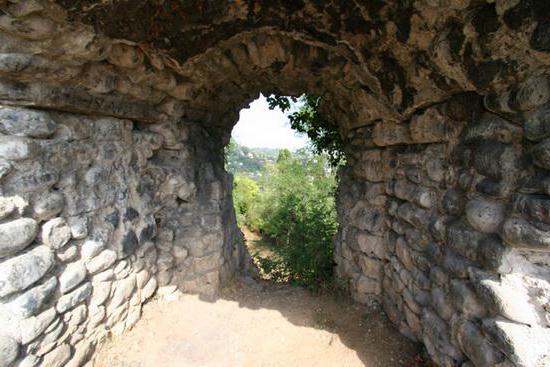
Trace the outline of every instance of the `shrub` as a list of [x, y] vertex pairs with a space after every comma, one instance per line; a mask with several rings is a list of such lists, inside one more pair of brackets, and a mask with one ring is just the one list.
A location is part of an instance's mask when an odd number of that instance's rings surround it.
[[337, 228], [334, 192], [336, 185], [335, 175], [328, 163], [326, 156], [313, 155], [306, 151], [301, 151], [294, 155], [287, 151], [282, 151], [276, 164], [270, 167], [261, 182], [261, 191], [250, 212], [262, 219], [257, 222], [261, 232], [275, 240], [282, 264], [288, 274], [291, 281], [304, 285], [318, 286], [331, 280], [333, 273], [333, 249], [332, 240]]

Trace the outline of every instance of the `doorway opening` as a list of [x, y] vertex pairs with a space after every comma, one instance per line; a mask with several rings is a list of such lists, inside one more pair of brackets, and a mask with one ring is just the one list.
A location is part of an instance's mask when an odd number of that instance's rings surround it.
[[248, 108], [241, 111], [239, 120], [233, 130], [232, 140], [226, 149], [226, 169], [234, 175], [233, 199], [238, 225], [245, 236], [247, 251], [253, 264], [252, 272], [260, 279], [303, 286], [317, 290], [332, 288], [334, 279], [333, 240], [337, 230], [335, 195], [337, 184], [337, 169], [344, 163], [342, 152], [331, 151], [327, 133], [321, 135], [316, 125], [317, 104], [315, 97], [303, 96], [299, 98], [261, 95]]

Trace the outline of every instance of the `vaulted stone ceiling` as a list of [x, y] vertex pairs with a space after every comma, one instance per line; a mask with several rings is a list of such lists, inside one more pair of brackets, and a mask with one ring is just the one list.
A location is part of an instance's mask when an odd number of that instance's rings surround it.
[[[516, 83], [550, 65], [550, 37], [548, 28], [550, 5], [547, 1], [498, 1], [492, 2], [465, 0], [376, 1], [197, 1], [159, 0], [133, 1], [57, 0], [67, 10], [70, 19], [88, 24], [111, 38], [129, 40], [141, 46], [162, 51], [171, 58], [179, 81], [187, 81], [186, 87], [175, 92], [194, 97], [194, 107], [201, 106], [219, 110], [219, 115], [233, 121], [237, 111], [257, 95], [258, 91], [298, 94], [307, 91], [325, 96], [325, 111], [347, 128], [365, 125], [378, 119], [399, 121], [407, 118], [412, 112], [464, 91], [475, 91], [486, 96], [494, 93], [505, 94]], [[513, 109], [518, 101], [493, 101], [494, 109]]]

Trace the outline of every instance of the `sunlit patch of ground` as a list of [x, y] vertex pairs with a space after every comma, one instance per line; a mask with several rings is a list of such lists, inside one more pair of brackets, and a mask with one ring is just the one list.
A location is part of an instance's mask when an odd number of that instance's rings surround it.
[[245, 279], [223, 290], [221, 298], [214, 302], [201, 301], [197, 296], [183, 295], [177, 300], [170, 303], [154, 301], [144, 306], [143, 317], [131, 331], [106, 343], [98, 353], [95, 365], [99, 367], [238, 367], [343, 366], [347, 367], [362, 366], [424, 366], [420, 360], [418, 346], [402, 336], [396, 331], [378, 308], [355, 304], [347, 299], [326, 295], [316, 296], [301, 288], [269, 283], [258, 283], [249, 278]]

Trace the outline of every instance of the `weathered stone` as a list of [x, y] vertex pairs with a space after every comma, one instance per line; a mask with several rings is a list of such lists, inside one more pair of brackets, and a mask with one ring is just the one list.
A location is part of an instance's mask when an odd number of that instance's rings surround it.
[[153, 277], [152, 277], [143, 288], [141, 292], [141, 302], [145, 302], [148, 299], [154, 294], [157, 289], [157, 280]]
[[110, 281], [115, 279], [115, 275], [113, 269], [108, 269], [104, 271], [103, 271], [92, 276], [92, 281], [95, 282], [99, 282]]
[[496, 365], [503, 360], [503, 355], [490, 343], [488, 341], [477, 326], [473, 323], [463, 319], [459, 319], [453, 327], [456, 328], [457, 339], [462, 350], [469, 359], [473, 362], [475, 366], [484, 367], [491, 367]]
[[10, 163], [3, 159], [0, 159], [0, 180], [6, 176], [12, 169], [12, 165]]
[[9, 107], [4, 106], [0, 108], [0, 132], [7, 135], [11, 135], [26, 136], [36, 138], [45, 138], [53, 135], [56, 129], [56, 124], [46, 111], [44, 111]]
[[172, 250], [172, 252], [174, 256], [178, 262], [185, 260], [188, 256], [189, 252], [185, 247], [179, 246], [174, 246]]
[[460, 360], [463, 354], [453, 346], [450, 340], [450, 335], [449, 330], [445, 322], [438, 317], [434, 312], [424, 309], [421, 319], [423, 328], [423, 337], [426, 343], [426, 338], [429, 344], [433, 346], [435, 350], [443, 353], [455, 359]]
[[150, 278], [151, 276], [148, 270], [144, 269], [145, 270], [142, 270], [136, 274], [136, 283], [138, 288], [141, 289], [143, 288]]
[[466, 258], [459, 255], [451, 251], [446, 251], [443, 260], [443, 267], [457, 277], [462, 278], [468, 278], [468, 269], [474, 264]]
[[0, 367], [8, 367], [15, 361], [19, 354], [19, 344], [13, 339], [7, 336], [0, 335]]
[[429, 143], [446, 141], [460, 132], [462, 128], [461, 124], [456, 122], [450, 123], [447, 117], [442, 114], [437, 108], [429, 108], [423, 113], [415, 116], [411, 119], [410, 126], [410, 134], [413, 142], [418, 143]]
[[534, 163], [539, 166], [546, 169], [550, 169], [550, 139], [545, 139], [539, 143], [532, 149], [531, 154], [532, 154]]
[[[462, 326], [461, 333], [473, 336], [461, 344], [456, 334], [449, 338], [447, 327], [461, 314], [471, 316], [469, 297], [462, 297], [454, 310], [447, 299], [448, 293], [459, 293], [455, 277], [465, 282], [479, 266], [504, 280], [516, 274], [532, 296], [539, 317], [531, 327], [548, 326], [544, 286], [539, 274], [547, 264], [545, 233], [547, 229], [545, 197], [550, 191], [546, 178], [546, 123], [540, 112], [548, 109], [546, 63], [547, 6], [540, 1], [379, 1], [374, 4], [323, 6], [309, 0], [290, 5], [265, 3], [232, 2], [228, 8], [214, 2], [185, 5], [173, 2], [164, 22], [141, 22], [158, 3], [136, 8], [123, 2], [57, 1], [54, 7], [35, 1], [0, 1], [0, 74], [0, 99], [4, 104], [32, 106], [36, 111], [19, 107], [0, 109], [18, 112], [7, 121], [0, 120], [0, 133], [11, 134], [0, 143], [0, 150], [14, 155], [0, 162], [2, 195], [21, 196], [33, 203], [31, 210], [7, 209], [1, 219], [10, 220], [31, 215], [39, 221], [67, 215], [72, 238], [99, 242], [74, 241], [56, 254], [59, 261], [76, 261], [75, 248], [82, 247], [81, 260], [90, 270], [95, 293], [89, 303], [106, 304], [112, 292], [114, 304], [124, 300], [114, 311], [93, 304], [91, 314], [78, 328], [66, 324], [80, 318], [75, 310], [57, 318], [34, 343], [20, 350], [42, 356], [63, 343], [75, 344], [82, 338], [100, 340], [109, 329], [116, 335], [138, 320], [141, 300], [146, 300], [158, 286], [173, 282], [185, 290], [211, 295], [240, 267], [242, 249], [231, 209], [230, 178], [223, 172], [222, 144], [227, 140], [239, 108], [260, 90], [292, 94], [305, 90], [320, 96], [321, 118], [335, 122], [344, 142], [348, 164], [341, 172], [338, 208], [340, 228], [335, 241], [336, 273], [360, 301], [372, 294], [381, 296], [390, 319], [409, 336], [423, 340], [436, 365], [459, 366], [469, 357], [477, 364], [492, 364], [486, 343], [490, 336]], [[465, 198], [479, 200], [476, 191], [510, 208], [510, 213], [489, 214], [470, 203], [464, 216]], [[129, 300], [113, 292], [136, 273], [136, 286]], [[36, 205], [49, 193], [64, 195], [64, 205]], [[529, 226], [509, 233], [506, 223], [517, 215]], [[191, 14], [185, 32], [172, 24], [179, 14]], [[495, 232], [498, 228], [508, 243], [520, 242], [521, 250], [503, 246]], [[48, 345], [64, 326], [71, 333]], [[86, 225], [73, 225], [70, 219], [85, 215]], [[434, 319], [417, 315], [435, 308]], [[481, 104], [484, 94], [487, 108], [499, 114], [489, 114]], [[526, 142], [521, 133], [522, 119], [525, 123]], [[16, 298], [12, 291], [1, 302]], [[498, 347], [514, 357], [505, 344]], [[57, 276], [67, 265], [54, 269]]]
[[545, 223], [550, 225], [550, 200], [547, 196], [541, 195], [530, 195], [514, 194], [512, 197], [512, 205], [515, 211], [526, 215], [532, 219], [536, 221]]
[[108, 58], [109, 62], [113, 64], [121, 67], [130, 68], [134, 68], [140, 65], [143, 61], [144, 57], [143, 53], [139, 49], [139, 48], [121, 43], [117, 43], [111, 48], [111, 52]]
[[98, 306], [103, 304], [107, 299], [111, 293], [112, 283], [108, 281], [103, 282], [95, 282], [91, 285], [93, 285], [93, 291], [90, 303], [92, 305]]
[[357, 242], [361, 251], [368, 255], [372, 257], [376, 257], [382, 260], [385, 256], [384, 240], [382, 237], [371, 235], [364, 232], [360, 232], [357, 237]]
[[87, 260], [94, 257], [100, 253], [100, 251], [104, 249], [106, 245], [106, 243], [100, 240], [87, 240], [82, 244], [81, 251], [81, 255], [82, 259]]
[[18, 331], [17, 329], [19, 341], [24, 345], [27, 344], [35, 339], [40, 335], [51, 325], [55, 318], [57, 314], [53, 307], [35, 316], [25, 319], [17, 325]]
[[513, 146], [495, 142], [487, 142], [478, 146], [477, 147], [474, 158], [474, 166], [479, 173], [492, 179], [499, 180], [504, 177], [508, 177], [518, 170], [520, 153], [519, 155], [518, 149]]
[[502, 258], [506, 250], [505, 246], [502, 243], [502, 241], [499, 236], [495, 235], [493, 236], [488, 236], [480, 240], [479, 244], [478, 249], [477, 259], [480, 263], [485, 269], [490, 270], [496, 271], [500, 267]]
[[30, 354], [28, 354], [25, 358], [20, 361], [18, 367], [34, 367], [38, 365], [40, 361], [40, 358], [34, 355]]
[[383, 275], [383, 264], [380, 260], [372, 258], [365, 256], [361, 256], [361, 266], [363, 274], [374, 279], [381, 280]]
[[113, 288], [113, 295], [108, 305], [109, 309], [113, 309], [128, 301], [135, 289], [136, 281], [134, 275], [127, 278], [114, 283]]
[[158, 286], [161, 287], [169, 285], [173, 277], [173, 271], [171, 270], [160, 270], [156, 275]]
[[33, 219], [29, 218], [22, 218], [16, 220], [0, 224], [0, 258], [13, 254], [24, 249], [33, 241], [36, 236], [38, 228], [37, 222]]
[[8, 198], [3, 197], [1, 198], [0, 199], [0, 219], [4, 219], [10, 215], [15, 211], [16, 207], [14, 202]]
[[47, 190], [57, 183], [59, 179], [59, 175], [56, 171], [40, 167], [38, 167], [30, 172], [21, 171], [16, 174], [8, 175], [5, 180], [4, 185], [6, 192], [12, 194], [16, 193], [20, 194], [25, 193], [35, 193]]
[[34, 156], [38, 151], [38, 147], [32, 140], [25, 138], [21, 137], [9, 136], [0, 136], [0, 157], [9, 160], [22, 160], [30, 158]]
[[455, 312], [452, 306], [451, 299], [449, 295], [444, 292], [441, 288], [433, 288], [431, 292], [431, 298], [435, 309], [439, 316], [443, 319], [449, 321]]
[[86, 283], [73, 291], [60, 297], [57, 303], [56, 307], [57, 311], [61, 313], [65, 312], [69, 310], [77, 305], [82, 302], [90, 296], [92, 291], [92, 287], [90, 283]]
[[65, 220], [65, 219], [59, 217], [50, 220], [42, 226], [42, 242], [46, 245], [54, 249], [59, 249], [66, 245], [71, 238], [71, 233], [70, 228]]
[[529, 79], [522, 84], [515, 95], [514, 104], [519, 110], [524, 111], [532, 110], [547, 103], [550, 99], [550, 84], [548, 80], [545, 76], [536, 76]]
[[41, 308], [50, 298], [56, 288], [58, 283], [56, 277], [50, 278], [42, 284], [30, 289], [9, 302], [8, 305], [10, 312], [20, 318], [26, 318], [36, 314]]
[[116, 253], [112, 250], [106, 249], [94, 257], [90, 259], [86, 262], [86, 267], [91, 274], [95, 274], [107, 269], [116, 261], [117, 257]]
[[504, 211], [505, 209], [504, 204], [481, 199], [471, 200], [466, 204], [466, 217], [470, 225], [475, 229], [481, 232], [488, 233], [496, 233], [500, 224], [504, 219], [505, 214]]
[[486, 112], [481, 117], [478, 123], [467, 127], [464, 138], [467, 141], [491, 140], [509, 144], [509, 143], [520, 142], [522, 137], [522, 133], [521, 128], [510, 123], [499, 116], [491, 113]]
[[526, 138], [533, 141], [540, 141], [550, 137], [550, 110], [546, 109], [543, 109], [534, 111], [527, 116], [524, 126], [524, 133]]
[[134, 231], [131, 230], [126, 233], [122, 239], [122, 253], [124, 257], [129, 256], [133, 254], [136, 250], [139, 244], [138, 239]]
[[34, 210], [34, 216], [37, 220], [42, 221], [48, 220], [53, 218], [57, 215], [63, 210], [65, 203], [65, 199], [62, 193], [56, 192], [50, 192], [50, 193], [42, 195], [41, 196], [34, 205], [33, 212]]
[[[446, 234], [447, 244], [449, 247], [459, 254], [472, 260], [476, 260], [479, 242], [482, 236], [479, 232], [472, 230], [467, 226], [459, 222], [454, 222], [448, 225]], [[478, 218], [474, 218], [479, 222]]]
[[78, 248], [75, 244], [70, 246], [66, 246], [60, 250], [56, 251], [56, 256], [60, 261], [65, 262], [70, 262], [74, 260], [75, 260], [78, 255]]
[[450, 292], [455, 308], [463, 313], [465, 317], [469, 319], [481, 318], [487, 313], [486, 308], [479, 300], [475, 292], [463, 281], [455, 279], [451, 281]]
[[461, 191], [453, 189], [449, 189], [451, 190], [446, 191], [443, 197], [442, 202], [442, 207], [448, 214], [457, 216], [462, 214], [464, 212], [466, 199], [465, 199], [464, 195]]
[[0, 298], [21, 290], [25, 289], [43, 277], [54, 263], [54, 259], [53, 254], [47, 246], [39, 246], [24, 254], [7, 260], [0, 264]]
[[69, 264], [62, 272], [59, 278], [60, 288], [60, 292], [64, 294], [70, 291], [80, 284], [85, 279], [87, 272], [85, 267], [83, 263], [79, 262], [77, 263]]
[[502, 225], [500, 234], [505, 242], [509, 245], [514, 247], [531, 249], [536, 250], [545, 250], [550, 248], [550, 232], [540, 230], [521, 218], [509, 218]]
[[402, 144], [410, 142], [408, 126], [404, 124], [397, 124], [385, 121], [382, 121], [377, 123], [374, 127], [372, 134], [372, 138], [374, 143], [379, 146], [386, 146], [391, 145]]
[[403, 219], [414, 226], [419, 229], [424, 229], [429, 222], [429, 212], [423, 209], [419, 208], [414, 205], [410, 203], [404, 203], [398, 207], [398, 215]]
[[408, 306], [405, 305], [404, 308], [405, 317], [406, 321], [410, 328], [414, 336], [418, 339], [421, 337], [422, 333], [422, 325], [420, 319], [415, 313], [410, 310]]
[[[75, 351], [72, 358], [66, 363], [65, 367], [78, 367], [83, 366], [90, 357], [90, 356], [93, 351], [93, 344], [89, 339], [84, 341], [80, 342], [73, 347]], [[70, 343], [73, 344], [75, 343]]]
[[42, 364], [45, 367], [61, 367], [65, 366], [65, 362], [69, 360], [71, 356], [71, 347], [67, 344], [63, 344], [58, 347], [43, 357]]
[[517, 279], [514, 283], [507, 278], [503, 281], [499, 281], [490, 277], [484, 276], [476, 280], [476, 291], [493, 312], [515, 322], [530, 325], [537, 325], [539, 322], [539, 318], [530, 300], [527, 289]]
[[483, 322], [483, 329], [487, 334], [491, 335], [491, 340], [515, 365], [524, 366], [537, 366], [540, 361], [542, 363], [550, 348], [550, 331], [546, 328], [534, 328], [512, 322], [502, 319], [485, 319]]
[[68, 217], [67, 221], [71, 230], [72, 237], [76, 239], [83, 239], [87, 237], [88, 233], [88, 219], [84, 216], [80, 216], [82, 217]]

